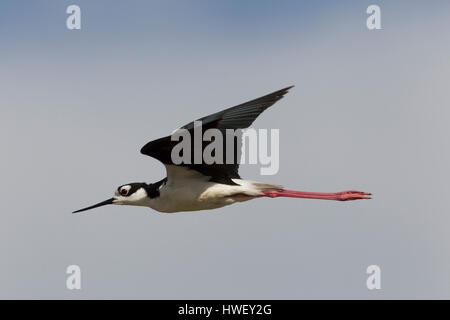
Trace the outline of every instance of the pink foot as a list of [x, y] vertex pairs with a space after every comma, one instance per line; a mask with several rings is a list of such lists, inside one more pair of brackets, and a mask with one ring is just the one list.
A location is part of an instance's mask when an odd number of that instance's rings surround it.
[[349, 190], [350, 191], [345, 191], [336, 193], [336, 195], [339, 197], [335, 200], [346, 201], [350, 200], [367, 199], [371, 199], [370, 195], [372, 194], [370, 193], [368, 193], [359, 191]]

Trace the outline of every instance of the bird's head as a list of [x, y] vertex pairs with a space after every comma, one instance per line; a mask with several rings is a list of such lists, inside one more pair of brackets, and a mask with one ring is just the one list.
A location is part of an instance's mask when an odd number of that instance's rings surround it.
[[96, 204], [73, 212], [76, 213], [96, 208], [102, 206], [110, 204], [123, 205], [129, 205], [140, 206], [145, 205], [145, 202], [148, 196], [146, 188], [148, 184], [144, 183], [131, 183], [122, 185], [117, 188], [113, 197], [111, 198]]

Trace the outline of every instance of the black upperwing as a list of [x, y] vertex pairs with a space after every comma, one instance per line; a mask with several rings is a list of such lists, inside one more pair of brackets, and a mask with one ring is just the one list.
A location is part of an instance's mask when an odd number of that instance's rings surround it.
[[[240, 133], [233, 137], [234, 143], [233, 164], [226, 164], [226, 129], [243, 129], [248, 128], [261, 113], [282, 98], [293, 86], [291, 86], [261, 97], [207, 116], [195, 121], [201, 121], [202, 127], [202, 135], [208, 129], [215, 128], [220, 130], [223, 135], [223, 164], [216, 163], [212, 164], [205, 164], [202, 159], [200, 164], [194, 164], [194, 122], [188, 123], [179, 129], [187, 129], [191, 136], [191, 160], [189, 164], [178, 164], [202, 173], [203, 175], [211, 177], [211, 181], [221, 183], [234, 185], [235, 184], [231, 179], [240, 178], [238, 172], [242, 140]], [[141, 153], [152, 157], [160, 161], [166, 165], [175, 165], [171, 158], [172, 148], [181, 141], [171, 141], [171, 136], [167, 136], [147, 143], [141, 150]], [[201, 150], [202, 154], [205, 147], [212, 142], [202, 140]]]

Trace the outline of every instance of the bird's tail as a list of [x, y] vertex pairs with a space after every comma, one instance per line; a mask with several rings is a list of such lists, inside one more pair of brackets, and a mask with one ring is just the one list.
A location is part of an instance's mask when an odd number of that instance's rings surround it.
[[262, 193], [267, 192], [280, 192], [284, 190], [284, 188], [283, 186], [270, 184], [258, 182], [251, 182], [253, 189], [254, 187], [257, 191]]

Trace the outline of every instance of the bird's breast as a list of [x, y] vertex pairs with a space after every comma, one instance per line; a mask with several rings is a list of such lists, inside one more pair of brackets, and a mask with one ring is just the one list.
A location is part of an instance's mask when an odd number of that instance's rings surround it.
[[189, 181], [189, 183], [181, 183], [173, 184], [169, 182], [160, 188], [160, 196], [151, 200], [149, 206], [157, 211], [169, 213], [184, 211], [189, 211], [206, 210], [218, 208], [234, 203], [236, 201], [229, 195], [240, 192], [241, 186], [232, 186], [206, 181]]

